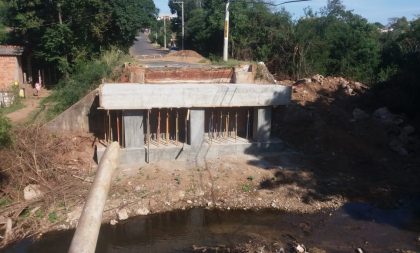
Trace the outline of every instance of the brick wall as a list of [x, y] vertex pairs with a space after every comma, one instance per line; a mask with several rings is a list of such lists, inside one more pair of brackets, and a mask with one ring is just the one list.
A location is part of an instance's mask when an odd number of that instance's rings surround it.
[[15, 56], [0, 56], [0, 91], [3, 90], [10, 90], [11, 86], [15, 80], [20, 82], [22, 81], [20, 75], [20, 69], [18, 61], [18, 58]]

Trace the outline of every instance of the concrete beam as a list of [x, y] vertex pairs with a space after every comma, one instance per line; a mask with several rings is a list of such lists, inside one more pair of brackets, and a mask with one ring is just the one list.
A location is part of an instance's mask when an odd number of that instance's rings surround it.
[[128, 148], [143, 148], [144, 146], [144, 128], [143, 111], [139, 110], [127, 110], [123, 112], [124, 131], [125, 139], [125, 147]]
[[217, 107], [268, 106], [286, 105], [290, 102], [291, 96], [291, 88], [286, 86], [278, 85], [242, 84], [163, 84], [156, 85], [150, 84], [103, 84], [100, 88], [100, 107], [104, 109], [111, 110], [147, 109], [156, 108], [194, 108]]
[[270, 139], [271, 129], [271, 107], [267, 107], [263, 108], [255, 108], [254, 110], [253, 131], [253, 139], [256, 141], [267, 141]]

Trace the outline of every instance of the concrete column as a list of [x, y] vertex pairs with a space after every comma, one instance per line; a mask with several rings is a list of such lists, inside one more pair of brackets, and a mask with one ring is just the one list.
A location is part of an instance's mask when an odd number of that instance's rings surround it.
[[144, 128], [143, 111], [139, 110], [127, 110], [123, 112], [124, 133], [125, 135], [125, 147], [128, 148], [143, 148], [144, 146]]
[[203, 143], [204, 137], [205, 125], [204, 127], [205, 121], [205, 110], [203, 109], [190, 109], [190, 114], [189, 127], [190, 131], [189, 136], [189, 144], [194, 147], [199, 147]]
[[271, 107], [266, 107], [262, 108], [255, 108], [254, 110], [253, 125], [253, 139], [256, 141], [267, 141], [270, 139], [271, 129]]

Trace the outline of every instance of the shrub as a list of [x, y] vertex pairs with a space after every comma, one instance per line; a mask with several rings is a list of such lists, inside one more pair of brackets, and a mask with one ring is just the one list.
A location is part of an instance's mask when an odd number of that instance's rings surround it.
[[47, 113], [47, 118], [52, 118], [65, 110], [75, 103], [88, 93], [98, 87], [102, 79], [112, 77], [112, 73], [116, 66], [121, 65], [125, 62], [131, 60], [128, 55], [117, 49], [111, 49], [111, 50], [104, 52], [99, 58], [91, 60], [81, 60], [77, 62], [73, 70], [68, 77], [61, 80], [60, 81], [50, 97], [46, 98], [43, 102], [43, 106], [47, 103], [51, 104]]
[[8, 118], [6, 118], [1, 112], [0, 114], [0, 148], [2, 148], [6, 147], [10, 145], [12, 140], [11, 135], [11, 129], [12, 127]]

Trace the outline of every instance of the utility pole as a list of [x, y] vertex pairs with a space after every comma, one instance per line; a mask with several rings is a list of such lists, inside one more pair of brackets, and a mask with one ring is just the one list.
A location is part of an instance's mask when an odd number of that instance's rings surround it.
[[230, 0], [226, 0], [226, 10], [224, 28], [224, 42], [223, 55], [223, 59], [225, 62], [228, 61], [228, 52], [229, 28], [229, 14], [230, 16], [229, 10]]
[[184, 18], [184, 2], [182, 1], [178, 1], [180, 2], [175, 2], [173, 3], [180, 4], [181, 4], [182, 16], [182, 50], [184, 50], [184, 39], [185, 33]]
[[164, 24], [164, 48], [166, 51], [167, 47], [166, 34], [166, 16], [163, 16]]

